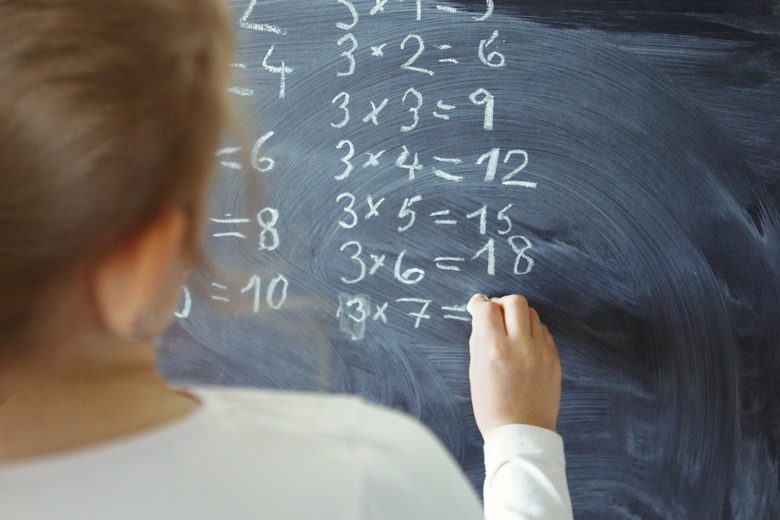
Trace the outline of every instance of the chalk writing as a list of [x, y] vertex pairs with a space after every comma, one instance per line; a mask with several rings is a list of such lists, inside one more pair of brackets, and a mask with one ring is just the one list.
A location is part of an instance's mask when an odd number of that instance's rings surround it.
[[174, 312], [175, 316], [182, 319], [186, 319], [190, 316], [192, 305], [192, 298], [189, 289], [185, 286], [182, 287], [183, 295], [183, 305], [181, 309]]
[[372, 17], [378, 13], [384, 12], [384, 7], [387, 3], [390, 0], [375, 0], [375, 5], [369, 12], [369, 13]]
[[[501, 183], [507, 185], [514, 185], [529, 188], [536, 188], [538, 184], [534, 182], [511, 180], [515, 175], [527, 167], [529, 160], [528, 153], [522, 150], [508, 150], [503, 159], [504, 164], [508, 163], [512, 156], [517, 155], [522, 158], [520, 165], [504, 176], [502, 178]], [[480, 165], [487, 159], [487, 167], [484, 179], [485, 182], [492, 182], [495, 178], [499, 162], [501, 152], [500, 148], [494, 148], [484, 154], [477, 160], [476, 164]]]
[[[434, 72], [430, 70], [412, 65], [422, 54], [425, 48], [423, 39], [418, 34], [410, 34], [401, 42], [401, 49], [403, 50], [408, 41], [413, 40], [417, 42], [417, 48], [415, 52], [401, 67], [403, 69], [426, 74], [433, 76]], [[414, 44], [410, 44], [410, 46]]]
[[482, 16], [478, 17], [474, 17], [475, 22], [476, 21], [482, 21], [486, 20], [493, 14], [494, 8], [494, 0], [486, 0], [486, 11]]
[[356, 241], [350, 241], [345, 243], [341, 246], [340, 251], [344, 251], [349, 248], [354, 248], [354, 253], [349, 258], [355, 262], [356, 262], [360, 273], [354, 279], [348, 279], [344, 277], [340, 278], [342, 282], [349, 285], [357, 283], [361, 281], [365, 278], [367, 268], [365, 263], [361, 257], [363, 250], [362, 245]]
[[337, 0], [338, 3], [344, 5], [348, 8], [350, 13], [351, 19], [350, 23], [339, 22], [335, 24], [338, 28], [343, 30], [348, 31], [352, 30], [357, 24], [359, 20], [359, 15], [353, 3], [348, 0]]
[[[263, 302], [271, 310], [281, 310], [288, 298], [289, 281], [287, 277], [281, 274], [276, 275], [270, 280], [263, 293], [263, 281], [259, 275], [253, 274], [249, 279], [246, 285], [239, 289], [232, 288], [221, 283], [215, 282], [209, 283], [209, 299], [215, 302], [226, 303], [231, 303], [239, 296], [247, 294], [250, 298], [252, 313], [261, 313]], [[193, 303], [192, 294], [188, 287], [183, 286], [181, 308], [174, 313], [178, 319], [187, 319], [192, 315]]]
[[356, 226], [359, 218], [354, 209], [355, 197], [354, 195], [348, 192], [344, 192], [337, 196], [336, 201], [338, 202], [344, 199], [348, 200], [350, 202], [343, 209], [349, 216], [349, 220], [339, 220], [338, 223], [341, 228], [350, 229]]
[[264, 156], [260, 156], [261, 147], [274, 135], [274, 131], [269, 131], [257, 140], [253, 148], [251, 156], [251, 160], [253, 168], [260, 172], [267, 172], [273, 169], [275, 165], [275, 161], [271, 158]]
[[408, 109], [413, 114], [413, 123], [410, 125], [401, 125], [401, 132], [409, 132], [415, 129], [419, 122], [419, 111], [423, 104], [423, 97], [420, 92], [413, 88], [409, 88], [404, 94], [402, 99], [402, 103], [405, 103], [407, 98], [410, 94], [416, 98], [416, 105]]
[[350, 42], [351, 47], [340, 54], [348, 61], [348, 71], [339, 71], [335, 74], [340, 77], [343, 76], [349, 76], [355, 73], [356, 61], [353, 53], [358, 49], [358, 44], [357, 40], [352, 33], [347, 33], [337, 41], [337, 45], [341, 46], [347, 42]]
[[491, 238], [479, 251], [474, 254], [471, 258], [473, 260], [479, 257], [485, 253], [487, 256], [487, 273], [492, 276], [495, 275], [495, 240]]
[[[340, 187], [335, 193], [334, 228], [347, 236], [339, 241], [336, 268], [341, 286], [361, 286], [361, 293], [340, 293], [336, 314], [341, 332], [355, 341], [365, 338], [367, 322], [386, 324], [398, 313], [411, 319], [413, 328], [419, 328], [436, 316], [434, 300], [422, 293], [373, 303], [369, 288], [376, 277], [393, 280], [399, 286], [424, 291], [427, 270], [453, 276], [476, 269], [494, 277], [500, 272], [520, 277], [533, 271], [532, 240], [517, 232], [512, 203], [476, 203], [472, 208], [452, 207], [422, 190], [388, 195], [366, 192], [359, 171], [384, 175], [398, 168], [404, 177], [387, 176], [388, 182], [402, 181], [412, 187], [428, 181], [469, 187], [476, 182], [528, 189], [538, 188], [537, 182], [523, 177], [529, 169], [531, 155], [520, 146], [496, 146], [476, 155], [466, 154], [442, 142], [442, 149], [425, 148], [412, 136], [430, 125], [461, 125], [465, 119], [478, 122], [482, 132], [494, 132], [501, 106], [489, 83], [474, 90], [474, 85], [460, 94], [435, 92], [425, 78], [443, 76], [470, 60], [472, 66], [499, 71], [509, 67], [498, 30], [489, 30], [471, 43], [437, 41], [427, 34], [414, 29], [395, 41], [372, 41], [363, 48], [358, 41], [363, 38], [361, 15], [379, 16], [399, 8], [387, 0], [375, 0], [369, 7], [350, 0], [334, 0], [339, 12], [334, 24], [343, 33], [333, 40], [333, 82], [339, 86], [330, 102], [332, 112], [325, 120], [334, 135], [335, 158], [327, 173]], [[351, 89], [356, 88], [352, 78], [364, 73], [361, 60], [368, 56], [375, 59], [399, 59], [397, 67], [409, 83], [396, 92], [373, 91], [370, 98], [352, 96]], [[421, 0], [408, 1], [404, 13], [412, 13], [417, 22], [424, 16], [466, 17], [482, 24], [494, 13], [494, 1], [486, 0], [484, 13], [466, 15], [461, 8], [442, 2], [423, 6]], [[420, 233], [426, 233], [426, 228], [477, 233], [477, 243], [442, 240], [435, 251], [422, 252], [411, 246]], [[358, 235], [374, 222], [412, 241], [407, 244], [377, 246]], [[366, 133], [392, 123], [400, 136], [411, 136], [408, 141], [385, 146], [365, 139]], [[440, 319], [464, 321], [470, 320], [463, 304], [441, 306]], [[264, 213], [265, 247], [278, 245], [273, 214]], [[273, 160], [265, 154], [259, 169], [273, 169]], [[291, 72], [274, 63], [280, 77]], [[264, 144], [274, 134], [261, 137]]]
[[367, 168], [373, 166], [379, 166], [379, 159], [387, 150], [381, 150], [378, 152], [364, 152], [369, 158], [363, 163], [362, 167]]
[[279, 74], [280, 76], [279, 98], [285, 98], [286, 88], [286, 75], [294, 71], [294, 69], [286, 66], [284, 61], [281, 61], [280, 66], [270, 65], [269, 60], [274, 50], [275, 45], [272, 45], [265, 54], [262, 63], [263, 68], [274, 74]]
[[287, 29], [275, 25], [258, 23], [249, 21], [253, 11], [257, 3], [257, 0], [251, 0], [246, 10], [238, 22], [240, 27], [254, 30], [268, 32], [283, 36], [287, 34]]
[[464, 322], [470, 322], [471, 318], [466, 309], [467, 304], [437, 304], [434, 299], [408, 296], [378, 303], [374, 303], [369, 295], [340, 293], [336, 315], [339, 320], [340, 330], [354, 340], [364, 339], [366, 333], [367, 325], [371, 322], [383, 325], [391, 324], [388, 314], [393, 315], [402, 320], [406, 318], [411, 327], [417, 329], [425, 323], [440, 319]]
[[[524, 236], [513, 236], [508, 239], [508, 241], [516, 255], [513, 270], [514, 274], [528, 274], [533, 268], [535, 261], [530, 257], [525, 254], [532, 246], [531, 242]], [[521, 271], [521, 262], [525, 262], [525, 266]], [[520, 241], [522, 245], [518, 246], [516, 242]]]
[[[279, 230], [275, 227], [279, 218], [279, 210], [268, 207], [261, 210], [255, 217], [260, 229], [259, 234], [259, 250], [272, 251], [278, 248], [280, 244]], [[243, 227], [253, 221], [249, 218], [233, 217], [232, 214], [227, 214], [222, 218], [213, 218], [209, 219], [212, 223], [226, 226], [227, 229], [212, 233], [211, 237], [218, 238], [222, 238], [229, 237], [243, 239], [247, 238], [246, 234], [238, 229], [239, 226]]]
[[402, 150], [395, 163], [397, 167], [407, 169], [409, 178], [409, 180], [415, 180], [415, 171], [422, 170], [423, 168], [419, 161], [418, 154], [415, 152], [413, 156], [413, 160], [410, 164], [406, 164], [407, 159], [409, 158], [411, 154], [406, 145], [402, 145]]
[[494, 31], [491, 36], [491, 37], [485, 40], [481, 40], [478, 49], [478, 55], [481, 62], [486, 65], [493, 68], [498, 68], [506, 66], [506, 60], [504, 55], [495, 50], [486, 55], [485, 53], [488, 47], [495, 41], [499, 34], [498, 31]]
[[336, 97], [334, 97], [331, 103], [334, 104], [340, 100], [341, 102], [338, 106], [338, 108], [344, 111], [343, 119], [337, 123], [330, 123], [332, 127], [337, 128], [343, 128], [349, 122], [350, 116], [350, 112], [348, 107], [349, 103], [350, 97], [349, 93], [341, 91]]
[[259, 239], [259, 250], [265, 250], [272, 251], [279, 247], [280, 241], [279, 233], [275, 226], [278, 221], [279, 215], [279, 211], [273, 208], [265, 208], [257, 214], [257, 220], [261, 228]]
[[[232, 225], [250, 223], [252, 220], [245, 218], [232, 218], [232, 214], [226, 214], [224, 218], [213, 218], [209, 220], [214, 223]], [[216, 238], [233, 237], [245, 239], [246, 235], [236, 230], [234, 231], [225, 231], [214, 233], [211, 235]]]
[[408, 315], [415, 318], [414, 329], [419, 328], [420, 324], [423, 319], [429, 320], [432, 317], [428, 314], [425, 314], [428, 308], [432, 301], [433, 300], [418, 298], [400, 298], [395, 301], [398, 302], [408, 302], [413, 303], [420, 304], [420, 309], [416, 312], [407, 312]]
[[484, 105], [485, 107], [483, 128], [486, 130], [493, 130], [493, 120], [495, 100], [492, 94], [484, 88], [480, 88], [469, 95], [469, 98], [474, 104], [479, 106]]
[[[447, 172], [439, 167], [433, 167], [433, 172], [436, 176], [448, 181], [456, 182], [460, 182], [464, 180], [464, 176], [452, 174]], [[458, 165], [462, 163], [462, 160], [458, 158], [445, 158], [434, 156], [433, 159], [438, 162], [446, 163], [447, 164]]]
[[[416, 4], [416, 21], [421, 21], [422, 17], [422, 0], [415, 0]], [[399, 0], [402, 2], [405, 0]]]
[[[286, 301], [289, 282], [286, 277], [280, 274], [271, 280], [266, 290], [266, 297], [265, 301], [268, 307], [275, 310], [279, 310]], [[239, 291], [243, 294], [250, 293], [253, 297], [253, 312], [258, 313], [260, 310], [260, 305], [262, 286], [262, 281], [261, 277], [257, 275], [253, 275], [247, 285]]]
[[373, 101], [370, 101], [371, 107], [370, 113], [365, 116], [362, 120], [365, 123], [370, 122], [377, 126], [379, 125], [378, 118], [380, 112], [384, 109], [390, 99], [386, 98], [377, 106]]
[[384, 197], [375, 202], [369, 193], [366, 200], [369, 210], [365, 217], [366, 220], [374, 216], [379, 217], [378, 207], [386, 200]]
[[343, 180], [347, 178], [354, 168], [351, 161], [355, 154], [355, 150], [354, 146], [350, 140], [341, 140], [336, 146], [337, 149], [341, 149], [346, 146], [348, 150], [345, 156], [341, 158], [341, 162], [345, 164], [344, 170], [339, 174], [334, 177], [334, 179], [339, 180]]
[[[240, 96], [250, 96], [254, 95], [254, 90], [249, 88], [243, 87], [229, 87], [228, 90], [230, 92], [236, 94]], [[236, 68], [244, 70], [248, 70], [246, 64], [240, 63], [232, 63], [231, 66], [232, 68]]]
[[339, 320], [340, 331], [345, 333], [353, 340], [359, 340], [365, 337], [366, 321], [369, 315], [371, 306], [370, 299], [367, 295], [352, 295], [341, 293], [339, 296], [339, 306], [336, 315]]
[[419, 202], [422, 198], [419, 194], [414, 196], [405, 198], [401, 209], [398, 214], [399, 219], [409, 218], [406, 224], [398, 227], [398, 232], [402, 232], [407, 230], [413, 226], [416, 216], [416, 212], [410, 208], [415, 202]]
[[[234, 154], [240, 151], [242, 149], [239, 147], [228, 147], [220, 149], [214, 154], [218, 157]], [[221, 160], [220, 163], [224, 167], [235, 170], [241, 170], [242, 166], [240, 162], [236, 161], [225, 160]]]
[[[471, 59], [472, 65], [498, 71], [509, 66], [498, 30], [489, 30], [471, 43], [437, 41], [421, 30], [406, 30], [396, 39], [361, 45], [361, 15], [378, 16], [401, 8], [418, 22], [426, 15], [465, 19], [484, 24], [494, 13], [494, 1], [486, 0], [484, 12], [475, 14], [445, 2], [423, 5], [421, 0], [398, 1], [376, 0], [368, 6], [349, 0], [334, 0], [339, 12], [333, 22], [341, 34], [332, 40], [333, 82], [343, 82], [331, 99], [326, 125], [336, 136], [332, 143], [336, 157], [325, 172], [340, 187], [335, 193], [336, 216], [332, 224], [343, 233], [354, 233], [375, 222], [408, 239], [416, 239], [426, 228], [477, 233], [479, 243], [442, 240], [432, 251], [418, 251], [411, 243], [379, 246], [352, 235], [339, 241], [338, 279], [342, 286], [360, 286], [362, 293], [340, 293], [336, 314], [341, 332], [354, 341], [364, 339], [368, 322], [384, 325], [406, 317], [410, 327], [420, 328], [435, 319], [470, 321], [464, 303], [439, 305], [425, 294], [409, 294], [374, 302], [369, 294], [373, 278], [385, 277], [406, 290], [425, 291], [426, 271], [456, 276], [465, 271], [479, 269], [493, 277], [500, 272], [520, 276], [530, 273], [535, 265], [532, 240], [518, 232], [511, 203], [475, 202], [472, 207], [452, 206], [424, 190], [379, 195], [362, 190], [356, 171], [384, 175], [395, 167], [404, 173], [401, 180], [411, 186], [432, 181], [467, 187], [475, 182], [534, 189], [538, 183], [523, 177], [530, 168], [531, 155], [521, 146], [496, 145], [483, 153], [471, 155], [452, 147], [424, 148], [414, 137], [416, 132], [431, 125], [461, 125], [465, 119], [478, 121], [483, 132], [494, 132], [502, 104], [490, 90], [492, 83], [460, 93], [435, 91], [425, 78], [445, 76]], [[298, 75], [282, 47], [289, 36], [284, 22], [266, 20], [257, 0], [247, 1], [237, 22], [240, 28], [265, 34], [260, 53], [263, 71], [278, 76], [277, 98], [283, 103], [291, 94], [289, 79]], [[279, 208], [265, 207], [252, 217], [228, 213], [211, 219], [210, 236], [216, 240], [256, 240], [256, 250], [273, 255], [283, 247]], [[284, 308], [291, 282], [282, 274], [273, 276], [253, 274], [237, 288], [215, 281], [208, 282], [208, 299], [220, 303], [243, 302], [253, 313]], [[363, 72], [362, 60], [369, 56], [373, 59], [399, 59], [396, 65], [410, 84], [395, 92], [375, 92], [372, 98], [352, 97], [353, 79]], [[263, 174], [278, 170], [277, 133], [267, 130], [256, 139], [248, 158], [252, 170]], [[219, 165], [227, 171], [244, 172], [240, 146], [224, 146], [215, 153]], [[389, 124], [409, 141], [384, 145], [361, 138], [364, 133]], [[185, 286], [176, 317], [187, 320], [193, 310], [192, 292]], [[228, 87], [231, 94], [244, 97], [254, 96], [257, 89], [241, 85]], [[232, 68], [248, 71], [247, 63], [232, 63]], [[343, 134], [351, 129], [361, 132], [361, 137]]]

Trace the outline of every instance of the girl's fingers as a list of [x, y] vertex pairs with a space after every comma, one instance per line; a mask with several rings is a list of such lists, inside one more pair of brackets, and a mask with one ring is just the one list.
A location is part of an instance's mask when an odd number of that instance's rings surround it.
[[478, 335], [484, 340], [501, 336], [505, 336], [507, 332], [505, 326], [503, 313], [500, 305], [484, 297], [483, 295], [478, 294], [472, 297], [467, 307], [467, 311], [472, 315], [472, 327], [474, 334]]
[[550, 347], [555, 348], [555, 344], [552, 335], [546, 325], [542, 325], [543, 336], [545, 341], [549, 348]]
[[510, 295], [499, 299], [500, 304], [504, 310], [504, 318], [507, 334], [511, 337], [531, 337], [531, 320], [528, 303], [525, 297], [518, 295]]
[[542, 326], [540, 318], [536, 310], [532, 308], [529, 309], [530, 329], [531, 337], [535, 339], [539, 338], [540, 340], [542, 337]]

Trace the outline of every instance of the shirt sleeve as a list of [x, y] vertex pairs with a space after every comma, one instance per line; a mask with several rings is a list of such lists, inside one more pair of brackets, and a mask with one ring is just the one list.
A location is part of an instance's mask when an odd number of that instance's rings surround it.
[[486, 477], [484, 485], [484, 511], [486, 520], [521, 520], [544, 519], [564, 520], [574, 518], [566, 480], [564, 451], [562, 438], [555, 432], [534, 426], [514, 424], [497, 428], [488, 434], [484, 447], [485, 455]]

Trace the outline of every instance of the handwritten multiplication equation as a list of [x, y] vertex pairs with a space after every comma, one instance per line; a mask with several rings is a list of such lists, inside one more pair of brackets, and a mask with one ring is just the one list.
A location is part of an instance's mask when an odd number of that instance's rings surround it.
[[[467, 266], [481, 263], [484, 274], [495, 276], [498, 271], [521, 275], [530, 273], [536, 262], [529, 254], [533, 244], [526, 236], [513, 233], [514, 224], [508, 214], [514, 205], [508, 203], [492, 215], [487, 204], [471, 212], [461, 216], [448, 209], [438, 210], [421, 214], [414, 209], [414, 205], [422, 200], [419, 196], [405, 198], [397, 215], [390, 214], [398, 219], [397, 233], [404, 233], [425, 217], [435, 225], [452, 227], [472, 225], [484, 239], [474, 250], [465, 255], [440, 254], [432, 253], [430, 257], [423, 258], [418, 253], [413, 263], [407, 249], [402, 249], [397, 253], [388, 253], [386, 248], [373, 250], [358, 240], [345, 240], [338, 250], [343, 256], [344, 274], [338, 279], [346, 288], [360, 290], [368, 280], [379, 275], [389, 275], [402, 287], [410, 288], [423, 282], [430, 270], [457, 273]], [[373, 301], [366, 294], [340, 292], [337, 314], [340, 330], [354, 340], [363, 339], [367, 323], [388, 324], [387, 310], [397, 310], [406, 316], [405, 324], [417, 329], [435, 317], [447, 320], [469, 321], [464, 304], [453, 303], [437, 306], [433, 300], [412, 295], [389, 301]], [[362, 212], [356, 210], [354, 194], [344, 193], [339, 196], [347, 204], [343, 207], [345, 216], [337, 224], [343, 228], [350, 229], [366, 219], [380, 218], [379, 210], [385, 199], [374, 200], [369, 194]], [[511, 258], [504, 267], [497, 263], [497, 250], [502, 247], [511, 250]], [[488, 227], [493, 232], [498, 238], [488, 235]], [[431, 314], [435, 307], [438, 314]]]
[[[466, 165], [482, 166], [484, 172], [483, 181], [488, 184], [496, 181], [497, 174], [502, 185], [523, 187], [532, 189], [537, 187], [537, 183], [515, 177], [529, 165], [529, 153], [520, 149], [513, 149], [504, 151], [500, 148], [493, 148], [478, 157], [445, 157], [433, 155], [429, 166], [424, 165], [417, 151], [411, 151], [405, 144], [398, 150], [377, 149], [357, 154], [355, 147], [349, 139], [343, 139], [336, 144], [337, 149], [343, 150], [345, 154], [340, 160], [344, 167], [332, 178], [341, 182], [348, 178], [352, 172], [383, 166], [389, 161], [391, 165], [403, 171], [411, 182], [421, 175], [432, 175], [449, 182], [462, 182], [469, 179], [464, 175], [452, 173], [451, 168]], [[499, 160], [503, 157], [503, 163]]]
[[[332, 177], [339, 191], [334, 200], [341, 211], [335, 223], [346, 235], [338, 250], [341, 257], [338, 281], [342, 284], [336, 313], [340, 329], [350, 340], [364, 339], [367, 324], [389, 324], [417, 329], [436, 320], [470, 321], [464, 302], [439, 303], [418, 293], [430, 272], [443, 272], [454, 275], [462, 271], [523, 276], [533, 271], [532, 242], [519, 231], [513, 216], [514, 204], [478, 204], [467, 210], [453, 208], [439, 202], [426, 200], [426, 194], [413, 188], [418, 182], [434, 180], [438, 183], [472, 185], [476, 182], [494, 185], [506, 190], [535, 190], [538, 183], [523, 177], [531, 159], [522, 147], [490, 147], [474, 155], [445, 153], [416, 147], [415, 132], [454, 120], [456, 115], [480, 122], [480, 132], [493, 133], [501, 102], [487, 86], [471, 87], [458, 95], [447, 89], [446, 97], [438, 94], [435, 86], [424, 89], [415, 85], [423, 77], [441, 76], [443, 85], [468, 58], [470, 70], [480, 66], [499, 74], [510, 59], [498, 49], [499, 32], [488, 28], [466, 53], [444, 41], [429, 41], [413, 30], [394, 41], [369, 45], [368, 53], [354, 33], [363, 15], [350, 0], [335, 0], [344, 7], [345, 19], [335, 25], [344, 33], [336, 39], [334, 52], [338, 65], [333, 81], [346, 87], [332, 98], [329, 126], [340, 133], [333, 144], [340, 158], [332, 168]], [[402, 245], [394, 252], [384, 245], [372, 248], [373, 240], [362, 241], [357, 233], [365, 222], [393, 219], [393, 224], [383, 226], [402, 236], [414, 236], [421, 225], [462, 236], [478, 236], [470, 250], [460, 241], [442, 239], [421, 252]], [[356, 103], [350, 77], [388, 55], [390, 50], [404, 54], [405, 60], [399, 65], [398, 78], [408, 78], [408, 89]], [[386, 177], [398, 172], [393, 180], [408, 179], [411, 192], [394, 198], [364, 192], [361, 178], [376, 168]], [[358, 150], [351, 132], [365, 142], [364, 134], [376, 129], [386, 136], [388, 131], [409, 141], [393, 148], [382, 144]], [[371, 279], [378, 276], [391, 277], [399, 286], [400, 297], [384, 301], [370, 296]], [[477, 23], [487, 23], [494, 10], [493, 2], [488, 0], [484, 14], [470, 17]], [[458, 15], [457, 7], [435, 3], [439, 16]], [[374, 17], [388, 8], [388, 1], [377, 1], [367, 14]], [[415, 2], [415, 21], [420, 21], [425, 13], [437, 14], [430, 10], [423, 11], [421, 1]], [[463, 20], [452, 20], [453, 27]]]
[[364, 338], [368, 323], [379, 323], [388, 324], [388, 313], [395, 311], [406, 317], [407, 323], [417, 330], [422, 323], [435, 319], [469, 322], [471, 318], [466, 309], [467, 304], [440, 305], [430, 299], [415, 297], [406, 297], [398, 298], [390, 302], [372, 302], [370, 296], [363, 294], [352, 294], [340, 293], [337, 314], [339, 322], [340, 331], [346, 334], [349, 339], [357, 341]]
[[[391, 46], [397, 46], [400, 52], [406, 53], [406, 61], [399, 67], [404, 70], [433, 76], [437, 71], [419, 65], [419, 61], [425, 52], [437, 52], [437, 62], [447, 66], [458, 65], [460, 60], [446, 54], [453, 46], [441, 42], [427, 48], [423, 37], [415, 33], [406, 34], [397, 42], [370, 45], [364, 50], [353, 31], [360, 22], [361, 16], [381, 19], [382, 15], [396, 11], [402, 7], [408, 11], [404, 4], [414, 4], [413, 20], [420, 23], [423, 19], [423, 0], [374, 0], [370, 2], [361, 2], [346, 0], [334, 0], [344, 11], [343, 20], [335, 22], [335, 26], [345, 32], [335, 42], [339, 50], [339, 55], [344, 61], [342, 67], [334, 73], [338, 77], [352, 76], [359, 69], [358, 56], [363, 54], [370, 60], [383, 59]], [[283, 51], [278, 53], [276, 45], [288, 36], [288, 28], [281, 25], [265, 22], [260, 12], [262, 7], [257, 0], [250, 0], [238, 22], [240, 29], [261, 32], [277, 40], [265, 49], [261, 66], [266, 73], [278, 75], [278, 98], [285, 99], [289, 78], [299, 72], [285, 58]], [[491, 47], [499, 37], [498, 31], [493, 31], [477, 43], [474, 54], [475, 58], [488, 67], [499, 68], [505, 66], [505, 56]], [[459, 15], [461, 10], [454, 6], [439, 2], [425, 2], [427, 6], [435, 7], [436, 14]], [[486, 0], [484, 13], [470, 16], [474, 21], [483, 22], [489, 19], [494, 11], [494, 0]], [[246, 87], [230, 87], [229, 91], [241, 96], [254, 96], [254, 90]], [[246, 69], [246, 64], [236, 63], [234, 67]], [[367, 60], [365, 67], [370, 68], [372, 64]], [[361, 4], [362, 13], [355, 4]]]
[[[524, 236], [511, 233], [513, 226], [512, 220], [507, 215], [507, 211], [513, 206], [509, 203], [495, 215], [504, 227], [496, 232], [504, 237], [500, 240], [485, 237], [484, 244], [469, 256], [444, 256], [438, 255], [431, 259], [438, 270], [459, 272], [465, 262], [484, 258], [486, 274], [493, 276], [496, 272], [496, 250], [504, 240], [513, 253], [514, 259], [511, 272], [517, 275], [529, 274], [535, 263], [528, 253], [532, 246], [531, 242]], [[420, 268], [403, 269], [403, 260], [408, 251], [404, 250], [398, 253], [393, 263], [389, 263], [389, 255], [368, 251], [356, 240], [348, 240], [340, 247], [340, 251], [347, 255], [354, 268], [355, 277], [340, 277], [341, 282], [348, 285], [356, 284], [375, 274], [386, 265], [393, 265], [394, 276], [397, 281], [406, 285], [417, 285], [425, 276], [424, 270]], [[398, 215], [399, 223], [397, 231], [402, 233], [412, 228], [417, 220], [417, 212], [411, 207], [422, 198], [418, 197], [405, 198]], [[457, 226], [459, 222], [450, 210], [445, 209], [427, 213], [436, 226]], [[349, 229], [355, 226], [360, 220], [360, 214], [350, 207], [355, 197], [348, 193], [344, 193], [350, 200], [350, 205], [344, 208], [347, 218], [337, 222], [342, 228]], [[487, 235], [488, 206], [484, 205], [475, 211], [466, 215], [465, 218], [478, 220], [478, 228], [481, 236]], [[367, 201], [370, 207], [365, 217], [378, 216], [377, 208], [385, 199], [374, 201], [369, 195]]]
[[[425, 284], [437, 272], [447, 276], [477, 272], [487, 276], [525, 276], [534, 269], [533, 242], [520, 231], [516, 203], [497, 202], [501, 197], [480, 198], [470, 206], [446, 203], [424, 191], [431, 184], [454, 186], [490, 186], [505, 193], [531, 193], [539, 184], [527, 175], [533, 159], [522, 145], [487, 139], [484, 150], [446, 146], [451, 132], [441, 125], [472, 124], [476, 131], [490, 137], [501, 123], [502, 100], [492, 85], [514, 60], [502, 47], [504, 35], [490, 25], [496, 5], [490, 0], [466, 8], [435, 0], [333, 0], [327, 13], [329, 30], [323, 33], [332, 44], [318, 47], [319, 77], [329, 92], [319, 108], [325, 116], [322, 131], [334, 160], [322, 164], [322, 174], [334, 187], [336, 242], [332, 255], [340, 294], [336, 315], [342, 331], [352, 340], [363, 339], [367, 323], [392, 325], [402, 319], [418, 329], [435, 320], [469, 321], [464, 302], [436, 302], [424, 296]], [[262, 2], [249, 0], [240, 8], [239, 29], [263, 34], [260, 45], [253, 47], [261, 62], [274, 104], [293, 106], [296, 81], [311, 81], [310, 61], [302, 60], [288, 41], [295, 33], [292, 17], [270, 24]], [[279, 248], [278, 211], [268, 207], [255, 216], [225, 215], [212, 220], [216, 240], [248, 240], [259, 250], [269, 252]], [[229, 288], [214, 283], [212, 300], [250, 299], [255, 312], [264, 306], [274, 309], [282, 307], [290, 283], [281, 275], [267, 280], [251, 279], [242, 287]], [[279, 138], [270, 130], [257, 137], [251, 152], [245, 155], [253, 171], [271, 174], [277, 167], [274, 153], [263, 152]], [[366, 188], [365, 179], [378, 178], [374, 172], [394, 183], [405, 182], [403, 192], [393, 196]], [[370, 296], [372, 280], [381, 278], [397, 284], [399, 297], [385, 301]], [[240, 147], [218, 150], [218, 161], [227, 170], [243, 170]], [[377, 222], [396, 237], [381, 246], [360, 234]], [[413, 237], [438, 229], [445, 237], [424, 250], [415, 249]], [[395, 70], [393, 91], [380, 89], [369, 79], [379, 70], [385, 71]], [[420, 139], [421, 132], [434, 132], [443, 127], [441, 140]], [[255, 96], [252, 88], [231, 87], [230, 91], [239, 96]], [[464, 23], [474, 24], [465, 40], [460, 33]], [[446, 240], [448, 234], [471, 237], [467, 240]], [[432, 142], [446, 143], [440, 150], [425, 144]], [[453, 31], [429, 31], [433, 27], [452, 27]], [[465, 75], [470, 82], [451, 81]], [[471, 85], [460, 92], [453, 85]], [[244, 62], [232, 66], [246, 70]]]

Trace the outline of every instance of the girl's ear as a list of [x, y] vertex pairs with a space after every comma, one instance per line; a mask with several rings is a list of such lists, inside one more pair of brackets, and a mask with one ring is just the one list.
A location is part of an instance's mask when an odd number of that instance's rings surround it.
[[[91, 279], [91, 290], [98, 317], [105, 328], [115, 336], [131, 341], [142, 340], [141, 335], [152, 335], [167, 322], [178, 293], [186, 267], [183, 262], [186, 227], [186, 219], [184, 213], [178, 210], [166, 210], [133, 236], [108, 251], [96, 262]], [[165, 315], [150, 314], [164, 312]]]

